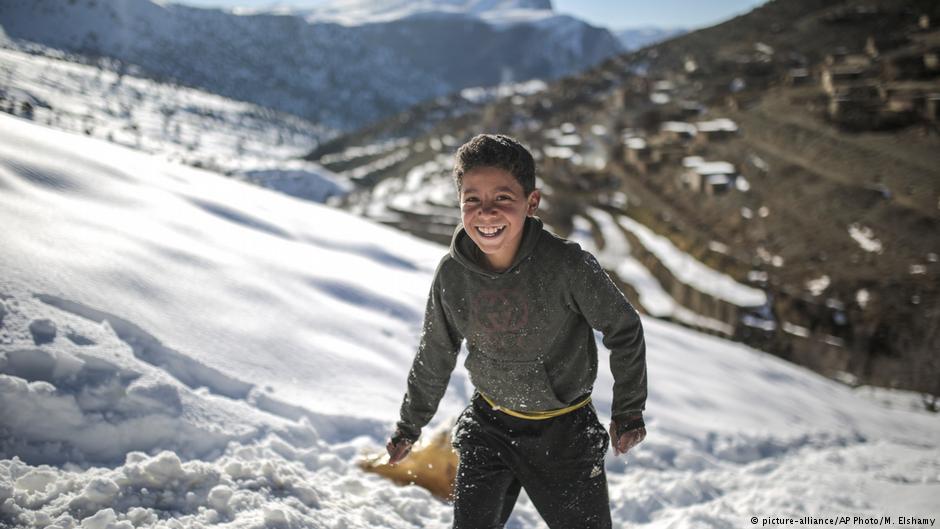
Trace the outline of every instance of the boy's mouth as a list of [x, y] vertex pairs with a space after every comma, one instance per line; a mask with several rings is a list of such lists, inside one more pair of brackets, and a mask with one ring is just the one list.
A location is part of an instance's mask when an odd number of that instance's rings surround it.
[[482, 237], [487, 238], [494, 238], [498, 236], [505, 229], [506, 225], [501, 225], [499, 226], [476, 226], [476, 230]]

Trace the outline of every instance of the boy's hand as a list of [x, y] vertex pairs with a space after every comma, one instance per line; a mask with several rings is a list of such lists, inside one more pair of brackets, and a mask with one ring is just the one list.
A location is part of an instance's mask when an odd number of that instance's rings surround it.
[[611, 421], [610, 426], [610, 432], [611, 442], [615, 455], [625, 454], [631, 449], [644, 440], [646, 436], [645, 423], [640, 415], [623, 418], [616, 418]]
[[414, 444], [415, 440], [406, 436], [397, 430], [388, 443], [386, 447], [389, 457], [388, 465], [394, 465], [400, 462], [408, 456]]

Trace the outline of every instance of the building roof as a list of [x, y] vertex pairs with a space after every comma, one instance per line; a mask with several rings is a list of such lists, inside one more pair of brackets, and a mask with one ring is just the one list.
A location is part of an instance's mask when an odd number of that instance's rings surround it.
[[647, 148], [647, 143], [644, 138], [636, 137], [632, 137], [630, 138], [626, 138], [624, 142], [627, 148], [633, 150], [641, 150]]
[[697, 129], [695, 125], [686, 122], [672, 121], [666, 121], [661, 124], [660, 130], [670, 132], [685, 133], [691, 135], [697, 135]]
[[704, 176], [717, 175], [733, 175], [737, 173], [734, 165], [728, 162], [722, 161], [714, 161], [712, 162], [703, 162], [693, 167], [692, 169], [699, 174]]
[[706, 176], [706, 183], [710, 185], [726, 185], [730, 184], [730, 179], [728, 175], [724, 174], [711, 174]]
[[699, 122], [695, 124], [698, 130], [702, 132], [715, 132], [719, 131], [734, 132], [738, 131], [738, 126], [733, 120], [726, 118], [720, 118], [712, 120]]

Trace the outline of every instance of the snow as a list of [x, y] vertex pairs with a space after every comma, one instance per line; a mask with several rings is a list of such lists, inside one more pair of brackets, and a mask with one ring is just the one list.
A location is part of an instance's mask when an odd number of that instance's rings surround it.
[[409, 146], [410, 142], [407, 138], [393, 138], [377, 143], [361, 146], [362, 145], [351, 146], [339, 152], [327, 154], [321, 157], [321, 161], [328, 164], [353, 161], [359, 158], [373, 156], [383, 154]]
[[[447, 528], [452, 508], [419, 487], [402, 487], [358, 469], [361, 454], [379, 452], [395, 420], [433, 271], [446, 249], [344, 213], [88, 137], [55, 131], [10, 116], [0, 116], [0, 269], [0, 523], [20, 527], [94, 528], [177, 527]], [[750, 516], [911, 516], [936, 519], [940, 486], [940, 422], [902, 392], [856, 390], [751, 348], [644, 316], [650, 384], [646, 416], [650, 437], [625, 458], [607, 457], [612, 512], [617, 527], [751, 527]], [[445, 429], [465, 405], [471, 390], [465, 370], [457, 368], [432, 427]], [[593, 400], [605, 421], [610, 408], [612, 379], [604, 353]], [[507, 527], [545, 529], [530, 501], [523, 495]]]
[[693, 327], [715, 331], [729, 335], [733, 334], [733, 327], [723, 322], [696, 313], [678, 303], [662, 286], [652, 273], [630, 253], [630, 245], [625, 236], [614, 215], [596, 208], [588, 208], [587, 212], [592, 220], [597, 223], [604, 243], [603, 249], [598, 249], [590, 236], [592, 224], [585, 217], [577, 216], [573, 218], [574, 231], [569, 238], [579, 243], [583, 248], [597, 256], [599, 262], [605, 269], [613, 270], [619, 279], [634, 288], [639, 295], [638, 304], [653, 316], [661, 318], [672, 318]]
[[343, 172], [341, 174], [353, 181], [357, 181], [365, 179], [375, 173], [389, 168], [407, 159], [411, 154], [410, 148], [402, 148], [366, 164], [363, 164]]
[[[10, 138], [0, 149], [5, 165], [7, 233], [30, 233], [30, 237], [4, 241], [3, 266], [15, 278], [18, 271], [42, 268], [62, 276], [44, 275], [42, 291], [68, 300], [84, 298], [82, 314], [93, 308], [145, 326], [160, 346], [174, 350], [203, 351], [211, 365], [245, 374], [260, 385], [276, 384], [280, 393], [311, 402], [311, 408], [324, 413], [368, 412], [378, 419], [397, 407], [398, 396], [387, 395], [387, 410], [377, 405], [371, 394], [339, 383], [330, 364], [297, 366], [286, 381], [270, 367], [275, 357], [325, 358], [374, 356], [360, 336], [353, 340], [344, 330], [356, 324], [406, 338], [397, 346], [379, 331], [369, 341], [400, 352], [402, 362], [410, 355], [408, 339], [413, 331], [406, 322], [423, 311], [401, 303], [400, 298], [419, 300], [427, 293], [422, 272], [437, 265], [433, 255], [411, 259], [430, 245], [392, 230], [382, 237], [388, 247], [355, 236], [356, 232], [374, 233], [372, 225], [354, 218], [340, 232], [328, 228], [349, 216], [327, 209], [316, 217], [302, 214], [309, 204], [275, 193], [251, 193], [252, 186], [197, 170], [173, 166], [129, 150], [35, 127], [25, 128], [23, 133], [6, 130]], [[192, 307], [192, 312], [165, 312], [161, 307], [127, 298], [115, 303], [128, 290], [147, 298], [156, 297], [171, 306]], [[362, 366], [363, 380], [384, 377], [382, 365]], [[333, 390], [340, 405], [316, 402], [319, 390]], [[230, 332], [232, 325], [247, 325], [254, 330], [249, 338]], [[344, 279], [349, 273], [362, 274], [362, 281], [353, 285]], [[153, 269], [140, 265], [150, 255]], [[70, 202], [83, 204], [81, 208], [63, 207]], [[23, 219], [35, 218], [43, 222], [24, 224]], [[57, 141], [60, 147], [44, 147], [48, 141]], [[10, 180], [21, 171], [30, 177]], [[80, 297], [70, 288], [89, 292]], [[323, 315], [310, 309], [321, 306]], [[323, 336], [313, 341], [311, 333]]]
[[575, 164], [581, 164], [581, 157], [572, 148], [564, 146], [559, 147], [548, 145], [543, 146], [543, 152], [547, 157], [552, 158], [569, 159]]
[[624, 140], [625, 145], [632, 150], [643, 150], [647, 148], [647, 143], [645, 139], [638, 137], [632, 137]]
[[689, 136], [695, 136], [698, 131], [695, 125], [686, 122], [676, 121], [666, 121], [661, 124], [660, 130], [666, 132], [673, 132]]
[[766, 302], [766, 294], [761, 290], [741, 284], [725, 274], [716, 271], [675, 247], [667, 238], [656, 234], [645, 226], [626, 216], [621, 216], [618, 220], [621, 226], [634, 234], [647, 250], [655, 254], [677, 279], [704, 293], [742, 307], [752, 307], [763, 306]]
[[543, 80], [535, 79], [526, 82], [501, 84], [494, 87], [476, 87], [466, 88], [460, 91], [460, 96], [471, 102], [480, 104], [499, 99], [522, 97], [536, 94], [547, 90], [547, 85]]
[[651, 102], [658, 105], [663, 105], [667, 104], [671, 101], [671, 97], [669, 94], [661, 92], [652, 92], [649, 97]]
[[805, 284], [807, 289], [815, 296], [821, 295], [828, 287], [831, 283], [830, 277], [825, 274], [817, 278], [809, 280]]
[[881, 254], [883, 250], [883, 244], [874, 235], [874, 231], [869, 227], [854, 222], [848, 229], [850, 237], [866, 252]]
[[[722, 161], [713, 161], [709, 162], [703, 161], [696, 163], [693, 159], [688, 163], [694, 163], [690, 167], [696, 172], [704, 176], [721, 175], [725, 176], [725, 180], [727, 181], [727, 175], [735, 175], [736, 171], [734, 165], [728, 162]], [[684, 165], [686, 161], [684, 158]]]
[[726, 132], [735, 132], [739, 129], [737, 125], [733, 120], [726, 118], [718, 118], [713, 120], [703, 121], [695, 123], [697, 130], [701, 132], [717, 132], [721, 131]]
[[194, 89], [155, 81], [117, 70], [74, 62], [49, 49], [39, 49], [44, 55], [26, 53], [20, 50], [0, 48], [0, 70], [4, 71], [4, 83], [8, 98], [18, 102], [31, 102], [33, 120], [63, 130], [79, 132], [149, 153], [159, 154], [162, 158], [233, 175], [237, 178], [303, 198], [322, 202], [331, 196], [343, 195], [351, 189], [349, 181], [316, 164], [298, 159], [320, 141], [335, 135], [334, 131], [299, 118]]
[[379, 1], [348, 0], [332, 0], [304, 10], [291, 10], [285, 11], [303, 14], [308, 22], [328, 22], [351, 26], [388, 22], [416, 16], [446, 15], [455, 16], [469, 16], [483, 18], [493, 17], [498, 20], [507, 19], [528, 22], [553, 15], [550, 3], [537, 1], [513, 0], [386, 0]]
[[[407, 0], [317, 2], [311, 9], [275, 7], [224, 9], [199, 8], [162, 0], [72, 0], [33, 0], [29, 2], [0, 2], [0, 27], [18, 46], [33, 43], [89, 54], [95, 60], [104, 57], [135, 65], [155, 78], [168, 79], [350, 131], [404, 111], [426, 100], [451, 99], [464, 87], [538, 79], [555, 79], [591, 66], [622, 51], [620, 45], [610, 31], [553, 11], [550, 0]], [[479, 106], [465, 102], [454, 107], [440, 106], [422, 121], [459, 115]], [[500, 64], [502, 68], [458, 68], [469, 53], [483, 64]], [[495, 46], [478, 46], [483, 31], [502, 43]], [[449, 45], [423, 46], [424, 42], [443, 42], [437, 32], [443, 23]], [[508, 47], [516, 53], [502, 53]]]

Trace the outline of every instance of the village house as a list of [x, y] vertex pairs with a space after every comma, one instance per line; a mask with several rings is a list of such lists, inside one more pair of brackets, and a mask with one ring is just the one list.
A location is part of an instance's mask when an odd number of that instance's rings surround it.
[[908, 45], [910, 41], [906, 36], [878, 35], [879, 36], [872, 35], [867, 38], [864, 50], [866, 55], [873, 60], [877, 60], [881, 55]]
[[938, 112], [940, 112], [940, 91], [930, 94], [927, 98], [925, 107], [924, 118], [929, 122], [935, 123], [938, 122]]
[[679, 186], [692, 191], [709, 195], [717, 195], [726, 192], [736, 185], [736, 181], [739, 177], [737, 170], [733, 164], [723, 161], [707, 161], [697, 156], [683, 158], [683, 169], [679, 175]]
[[625, 156], [625, 161], [630, 165], [637, 169], [640, 174], [647, 174], [650, 168], [649, 164], [658, 162], [654, 158], [654, 153], [644, 138], [640, 137], [629, 137], [624, 138]]
[[666, 121], [661, 124], [660, 129], [660, 135], [665, 141], [683, 142], [693, 141], [698, 132], [696, 126], [688, 122], [674, 121]]
[[930, 78], [940, 74], [940, 66], [937, 59], [938, 50], [903, 49], [893, 52], [882, 59], [882, 75], [884, 79], [889, 81], [898, 80], [913, 80]]
[[690, 144], [682, 141], [677, 141], [673, 138], [668, 136], [664, 136], [660, 134], [651, 138], [650, 141], [651, 148], [655, 151], [655, 157], [660, 164], [676, 164], [689, 154], [689, 150]]
[[785, 81], [788, 86], [803, 86], [808, 84], [812, 81], [812, 77], [808, 69], [803, 67], [789, 69], [786, 75]]
[[822, 67], [820, 77], [823, 89], [829, 96], [835, 96], [839, 86], [863, 81], [877, 79], [877, 74], [872, 67], [871, 59], [865, 55], [851, 55], [841, 56], [829, 55]]
[[733, 120], [726, 118], [719, 118], [711, 120], [694, 123], [697, 130], [695, 138], [696, 142], [703, 143], [725, 140], [735, 135], [738, 131], [738, 126]]
[[[881, 75], [886, 80], [920, 80], [932, 78], [940, 75], [940, 30], [911, 35], [909, 44], [881, 53]], [[870, 44], [874, 39], [870, 38]]]
[[937, 120], [937, 100], [940, 96], [940, 80], [933, 81], [909, 81], [889, 83], [885, 87], [885, 110], [890, 112], [907, 114], [911, 121], [918, 119], [934, 122]]
[[688, 148], [685, 143], [677, 140], [673, 137], [660, 134], [647, 139], [642, 137], [629, 135], [623, 138], [624, 146], [624, 157], [626, 162], [640, 173], [645, 175], [658, 170], [668, 164], [676, 163], [688, 154]]
[[697, 117], [704, 113], [706, 109], [702, 104], [696, 101], [685, 100], [677, 101], [677, 106], [675, 114], [680, 121]]

